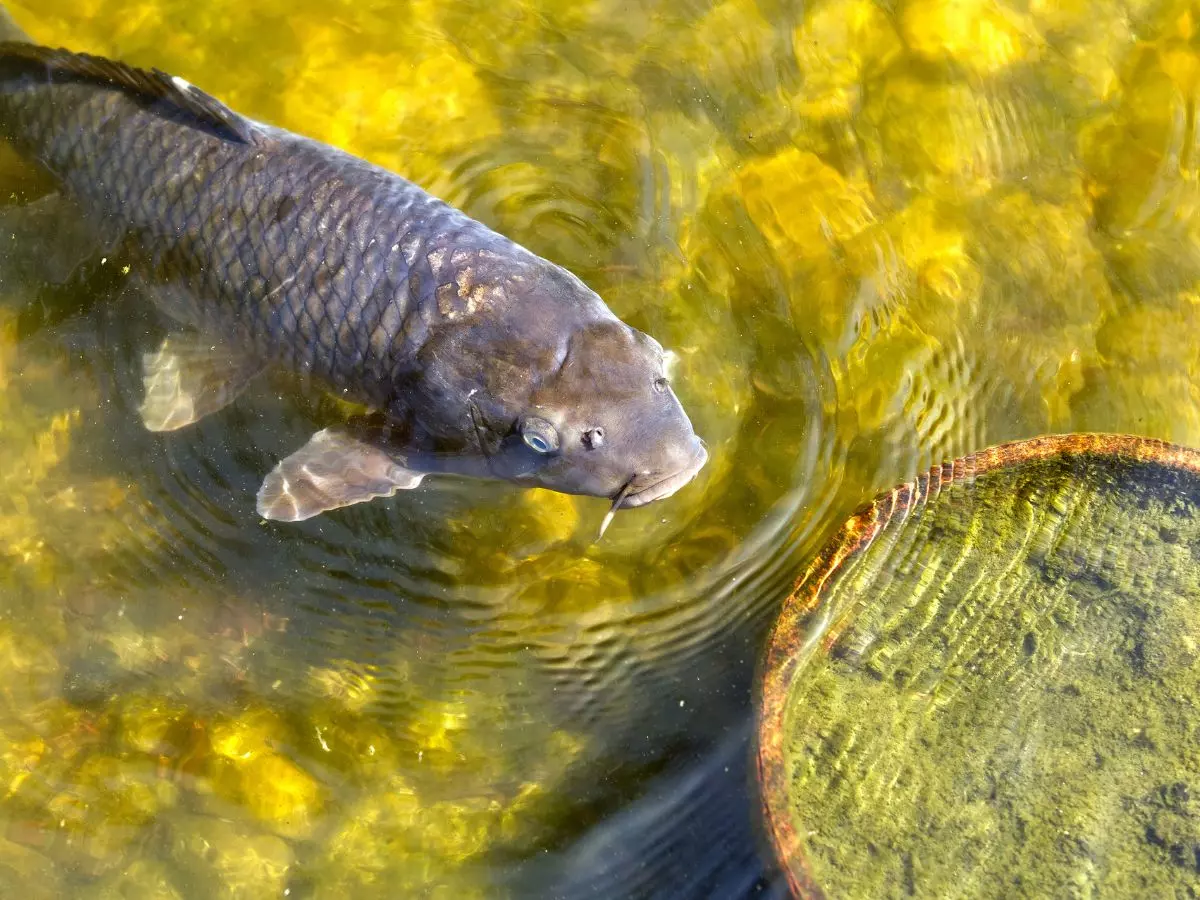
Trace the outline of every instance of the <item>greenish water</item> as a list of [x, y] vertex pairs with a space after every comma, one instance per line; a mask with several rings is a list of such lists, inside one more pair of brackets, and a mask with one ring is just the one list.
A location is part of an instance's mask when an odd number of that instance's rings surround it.
[[172, 436], [146, 434], [135, 416], [147, 322], [121, 290], [120, 268], [100, 266], [75, 284], [8, 298], [0, 356], [0, 585], [0, 886], [28, 897], [728, 896], [779, 889], [759, 852], [746, 742], [752, 681], [764, 636], [805, 559], [857, 503], [942, 458], [1046, 431], [1121, 430], [1200, 445], [1197, 204], [1197, 9], [1174, 3], [991, 3], [984, 0], [477, 3], [285, 0], [9, 0], [14, 15], [37, 39], [177, 72], [247, 114], [329, 141], [392, 168], [587, 280], [621, 317], [680, 354], [673, 381], [712, 457], [699, 479], [668, 501], [619, 515], [601, 544], [591, 544], [605, 504], [495, 485], [449, 483], [287, 527], [260, 523], [252, 499], [263, 473], [341, 411], [283, 378], [262, 381], [232, 408]]

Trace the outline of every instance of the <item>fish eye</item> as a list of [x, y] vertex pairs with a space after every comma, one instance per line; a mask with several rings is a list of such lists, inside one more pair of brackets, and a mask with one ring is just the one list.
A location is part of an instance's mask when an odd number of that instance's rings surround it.
[[547, 420], [537, 417], [530, 416], [522, 419], [519, 428], [522, 439], [529, 448], [540, 454], [549, 454], [559, 449], [559, 435], [554, 426]]
[[665, 392], [669, 386], [669, 380], [664, 377], [656, 378], [653, 384], [654, 390], [659, 393]]

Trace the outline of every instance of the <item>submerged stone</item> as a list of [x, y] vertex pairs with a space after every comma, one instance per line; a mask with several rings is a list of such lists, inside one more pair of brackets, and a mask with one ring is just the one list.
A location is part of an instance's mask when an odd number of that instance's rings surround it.
[[241, 823], [213, 817], [195, 816], [182, 816], [173, 822], [171, 855], [176, 864], [191, 876], [191, 884], [203, 887], [202, 895], [231, 900], [250, 900], [254, 898], [283, 896], [294, 859], [292, 848], [283, 840], [273, 835], [259, 833]]
[[1200, 654], [1200, 453], [1154, 440], [1106, 435], [1069, 435], [1004, 445], [939, 466], [860, 509], [817, 557], [786, 604], [772, 636], [762, 683], [759, 760], [769, 832], [795, 890], [804, 897], [942, 896], [947, 894], [1172, 896], [1197, 888], [1193, 849], [1200, 841], [1191, 798], [1198, 788], [1194, 758]]
[[794, 33], [793, 48], [803, 81], [801, 89], [793, 99], [793, 105], [800, 114], [816, 119], [847, 116], [856, 111], [861, 97], [863, 77], [882, 70], [900, 54], [902, 47], [894, 28], [880, 6], [870, 0], [829, 0], [814, 6]]
[[234, 719], [217, 723], [212, 728], [211, 741], [214, 752], [220, 756], [239, 762], [248, 762], [272, 751], [275, 744], [285, 733], [283, 723], [272, 713], [264, 709], [251, 709]]
[[6, 896], [19, 897], [23, 900], [53, 900], [62, 896], [62, 880], [60, 872], [50, 859], [38, 852], [6, 839], [0, 839], [0, 884], [4, 885]]
[[901, 33], [908, 45], [915, 53], [932, 61], [950, 60], [980, 74], [991, 74], [1018, 63], [1035, 59], [1042, 41], [1032, 21], [1009, 6], [989, 0], [913, 0], [904, 5], [900, 20]]
[[323, 804], [323, 791], [316, 779], [301, 767], [277, 752], [255, 752], [248, 759], [222, 760], [217, 769], [214, 785], [219, 795], [240, 803], [258, 820], [286, 837], [306, 838], [312, 831]]
[[95, 896], [99, 900], [182, 900], [183, 894], [178, 890], [170, 868], [162, 862], [142, 858], [132, 863], [123, 871], [104, 880], [98, 887]]

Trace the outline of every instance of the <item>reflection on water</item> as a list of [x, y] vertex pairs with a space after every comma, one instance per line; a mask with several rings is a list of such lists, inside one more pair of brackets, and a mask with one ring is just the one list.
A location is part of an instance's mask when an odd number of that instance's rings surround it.
[[178, 72], [248, 114], [330, 141], [398, 171], [587, 280], [620, 316], [679, 354], [673, 380], [712, 458], [699, 479], [667, 502], [620, 514], [602, 542], [592, 543], [604, 503], [486, 484], [445, 484], [284, 527], [254, 517], [253, 492], [274, 462], [345, 411], [284, 378], [262, 380], [231, 408], [175, 435], [141, 431], [137, 359], [161, 326], [123, 288], [120, 268], [98, 262], [67, 285], [8, 292], [0, 352], [4, 501], [1, 507], [0, 883], [33, 896], [336, 896], [735, 895], [778, 885], [759, 854], [746, 750], [750, 687], [762, 639], [803, 558], [857, 502], [942, 458], [1045, 431], [1110, 428], [1200, 444], [1194, 340], [1200, 253], [1196, 238], [1195, 13], [1185, 4], [1012, 4], [978, 0], [572, 3], [105, 0], [8, 2], [36, 38]]

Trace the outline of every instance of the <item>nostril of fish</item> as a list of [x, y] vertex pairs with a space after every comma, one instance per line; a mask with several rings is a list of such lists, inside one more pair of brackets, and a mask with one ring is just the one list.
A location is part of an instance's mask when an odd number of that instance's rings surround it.
[[603, 445], [604, 437], [604, 429], [599, 427], [585, 430], [582, 435], [582, 443], [589, 449], [596, 449]]

